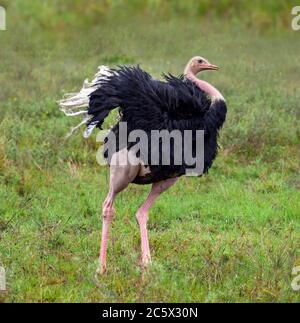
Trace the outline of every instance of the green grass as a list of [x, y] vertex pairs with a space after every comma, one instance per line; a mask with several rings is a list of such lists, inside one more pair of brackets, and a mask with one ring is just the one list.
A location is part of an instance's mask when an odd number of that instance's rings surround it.
[[[113, 18], [109, 15], [95, 23], [80, 18], [77, 24], [72, 11], [65, 17], [67, 23], [53, 15], [48, 26], [46, 19], [50, 7], [40, 8], [34, 0], [26, 9], [17, 0], [12, 8], [7, 32], [0, 32], [0, 113], [0, 265], [6, 267], [8, 290], [0, 295], [0, 302], [133, 302], [137, 301], [146, 302], [239, 302], [300, 302], [300, 293], [291, 290], [292, 268], [300, 265], [299, 243], [300, 219], [299, 111], [300, 85], [298, 60], [300, 51], [299, 34], [288, 29], [274, 29], [248, 28], [242, 21], [235, 19], [228, 20], [170, 17], [166, 20], [137, 16]], [[116, 205], [117, 215], [113, 225], [108, 254], [108, 273], [102, 278], [94, 279], [101, 233], [101, 206], [108, 189], [108, 169], [97, 164], [96, 157], [98, 146], [95, 139], [96, 133], [88, 140], [83, 139], [80, 132], [66, 141], [64, 137], [77, 120], [67, 118], [59, 111], [55, 102], [66, 91], [78, 90], [84, 78], [93, 76], [98, 64], [139, 64], [158, 78], [162, 72], [181, 73], [187, 60], [195, 54], [203, 56], [222, 67], [221, 73], [207, 73], [202, 76], [218, 87], [227, 99], [229, 109], [228, 118], [220, 137], [220, 153], [208, 176], [201, 178], [183, 178], [157, 201], [150, 213], [149, 231], [153, 265], [143, 279], [138, 264], [140, 250], [139, 231], [134, 216], [138, 207], [146, 197], [149, 187], [132, 185], [117, 198]], [[112, 124], [115, 119], [112, 115], [106, 125]], [[26, 17], [26, 24], [20, 17]]]

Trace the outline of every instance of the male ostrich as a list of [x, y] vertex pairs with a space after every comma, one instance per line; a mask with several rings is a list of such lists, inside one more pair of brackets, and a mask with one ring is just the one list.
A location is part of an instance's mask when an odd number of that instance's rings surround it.
[[[120, 108], [120, 121], [127, 123], [129, 133], [133, 130], [140, 129], [146, 132], [150, 137], [151, 130], [166, 130], [171, 131], [175, 129], [180, 131], [189, 130], [204, 130], [204, 168], [202, 174], [207, 172], [216, 156], [218, 146], [217, 142], [218, 132], [225, 120], [227, 109], [225, 101], [220, 92], [208, 82], [199, 79], [195, 76], [200, 72], [218, 70], [217, 66], [211, 64], [204, 58], [197, 56], [189, 61], [184, 71], [184, 76], [177, 78], [171, 75], [164, 75], [164, 81], [155, 80], [147, 73], [138, 67], [120, 67], [116, 70], [101, 66], [92, 83], [85, 82], [83, 89], [77, 94], [70, 94], [63, 100], [59, 102], [62, 110], [68, 115], [75, 115], [84, 114], [85, 118], [81, 124], [86, 123], [87, 127], [83, 136], [88, 137], [95, 126], [101, 128], [103, 122], [111, 110]], [[151, 206], [159, 196], [176, 182], [178, 178], [186, 173], [187, 164], [176, 165], [172, 159], [171, 165], [153, 165], [140, 158], [137, 163], [130, 162], [130, 147], [121, 147], [117, 145], [116, 150], [108, 161], [110, 165], [110, 173], [109, 192], [103, 204], [103, 215], [102, 238], [100, 252], [100, 265], [98, 272], [102, 273], [106, 272], [106, 258], [109, 229], [115, 213], [113, 206], [116, 196], [131, 183], [142, 184], [152, 184], [151, 190], [146, 200], [137, 211], [136, 218], [140, 228], [141, 240], [141, 264], [145, 269], [151, 260], [147, 229], [148, 214]], [[110, 130], [118, 137], [119, 133], [117, 125]], [[124, 163], [116, 163], [117, 158]]]

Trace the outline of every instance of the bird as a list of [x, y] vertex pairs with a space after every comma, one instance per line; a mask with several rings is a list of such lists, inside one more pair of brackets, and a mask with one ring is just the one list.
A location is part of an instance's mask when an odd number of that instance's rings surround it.
[[[105, 142], [113, 134], [117, 142], [109, 156], [104, 154], [110, 168], [109, 189], [102, 206], [102, 231], [98, 273], [103, 275], [107, 269], [107, 251], [110, 227], [116, 213], [113, 204], [118, 194], [127, 188], [129, 184], [152, 185], [148, 196], [143, 204], [137, 209], [136, 216], [140, 231], [141, 243], [141, 258], [140, 263], [143, 270], [147, 269], [151, 263], [151, 257], [147, 226], [150, 208], [159, 196], [176, 183], [179, 178], [187, 173], [188, 166], [184, 161], [176, 164], [174, 151], [175, 145], [173, 141], [169, 150], [164, 149], [161, 139], [154, 147], [148, 144], [147, 149], [158, 152], [158, 162], [152, 164], [149, 156], [145, 158], [136, 151], [132, 152], [133, 143], [127, 142], [120, 144], [124, 136], [120, 134], [119, 125], [126, 122], [128, 133], [138, 130], [144, 131], [148, 140], [154, 131], [176, 131], [182, 134], [186, 131], [191, 131], [192, 150], [195, 154], [195, 131], [203, 131], [204, 137], [204, 160], [203, 167], [197, 177], [207, 173], [216, 157], [218, 149], [218, 140], [219, 132], [225, 122], [227, 111], [226, 101], [220, 91], [208, 82], [198, 78], [198, 74], [204, 71], [218, 71], [219, 67], [210, 63], [207, 59], [200, 56], [195, 56], [189, 60], [182, 75], [163, 74], [162, 80], [157, 80], [139, 66], [119, 66], [113, 69], [101, 65], [92, 82], [85, 81], [82, 90], [78, 93], [67, 94], [59, 103], [62, 111], [69, 116], [83, 115], [83, 121], [76, 127], [72, 129], [71, 133], [83, 124], [88, 125], [83, 135], [87, 138], [96, 127], [102, 129], [103, 122], [112, 110], [119, 109], [119, 120], [110, 130]], [[169, 164], [163, 164], [162, 157], [169, 154]]]

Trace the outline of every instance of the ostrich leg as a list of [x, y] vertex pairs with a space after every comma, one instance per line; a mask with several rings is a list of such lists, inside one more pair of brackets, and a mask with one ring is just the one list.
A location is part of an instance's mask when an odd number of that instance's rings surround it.
[[171, 178], [166, 180], [153, 184], [150, 192], [146, 200], [139, 209], [136, 215], [137, 220], [140, 228], [141, 240], [141, 253], [142, 251], [141, 264], [144, 269], [151, 263], [151, 259], [150, 252], [147, 229], [148, 215], [150, 207], [153, 205], [154, 201], [158, 198], [160, 194], [164, 192], [176, 182], [178, 178]]
[[115, 211], [113, 207], [113, 203], [116, 195], [116, 193], [111, 187], [109, 191], [109, 192], [103, 204], [103, 211], [102, 215], [103, 215], [102, 236], [101, 240], [100, 259], [100, 267], [97, 271], [101, 274], [103, 274], [106, 270], [106, 261], [107, 245], [109, 232], [109, 228], [114, 216], [115, 212]]
[[128, 150], [123, 150], [113, 155], [111, 162], [110, 171], [110, 187], [109, 192], [103, 204], [103, 220], [102, 233], [100, 253], [100, 266], [97, 270], [97, 273], [103, 274], [106, 270], [106, 259], [109, 230], [112, 221], [115, 213], [113, 206], [113, 203], [117, 194], [125, 189], [128, 185], [136, 176], [139, 171], [140, 167], [139, 165], [131, 165], [128, 160]]

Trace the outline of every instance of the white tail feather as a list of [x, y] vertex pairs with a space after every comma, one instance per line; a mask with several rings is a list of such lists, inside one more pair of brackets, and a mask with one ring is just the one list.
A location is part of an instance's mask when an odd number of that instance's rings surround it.
[[[79, 123], [76, 127], [72, 128], [70, 132], [66, 137], [70, 137], [79, 127], [88, 122], [91, 117], [87, 115], [89, 104], [89, 97], [91, 93], [98, 89], [101, 85], [101, 80], [104, 80], [112, 74], [110, 70], [107, 66], [98, 66], [98, 71], [90, 83], [87, 78], [84, 82], [82, 89], [77, 93], [68, 93], [64, 95], [63, 99], [58, 102], [60, 109], [65, 115], [70, 116], [74, 116], [83, 115], [83, 121]], [[83, 135], [85, 138], [89, 137], [92, 131], [97, 125], [91, 124], [86, 130]]]

